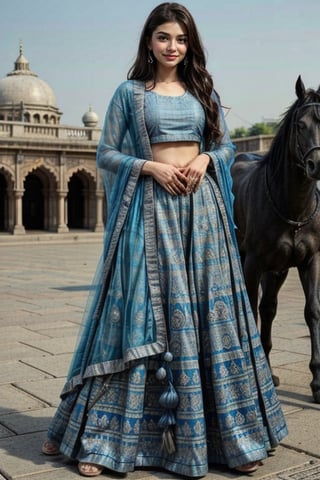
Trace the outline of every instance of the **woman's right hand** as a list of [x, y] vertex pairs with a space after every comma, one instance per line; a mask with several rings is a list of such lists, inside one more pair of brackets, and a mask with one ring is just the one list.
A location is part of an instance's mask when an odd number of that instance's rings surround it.
[[188, 180], [187, 176], [183, 173], [177, 168], [172, 165], [158, 162], [150, 161], [146, 161], [143, 166], [141, 170], [141, 175], [150, 175], [169, 193], [174, 196], [174, 195], [187, 194], [187, 188]]

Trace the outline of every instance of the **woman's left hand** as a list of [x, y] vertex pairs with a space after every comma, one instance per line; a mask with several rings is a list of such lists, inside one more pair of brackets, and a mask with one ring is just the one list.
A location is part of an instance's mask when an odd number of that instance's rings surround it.
[[192, 160], [188, 166], [180, 170], [188, 179], [187, 188], [188, 193], [194, 192], [195, 193], [199, 188], [205, 175], [210, 159], [209, 155], [205, 154], [200, 154]]

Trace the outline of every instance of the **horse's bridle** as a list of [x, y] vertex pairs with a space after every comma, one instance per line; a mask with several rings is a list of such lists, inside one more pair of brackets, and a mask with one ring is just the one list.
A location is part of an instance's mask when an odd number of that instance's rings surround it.
[[301, 109], [310, 107], [314, 106], [319, 108], [320, 110], [320, 102], [310, 102], [297, 107], [297, 108], [294, 113], [293, 124], [295, 128], [295, 139], [296, 151], [300, 153], [302, 158], [298, 158], [298, 162], [297, 165], [304, 169], [306, 164], [306, 159], [310, 154], [312, 151], [320, 149], [320, 145], [315, 145], [311, 147], [304, 153], [303, 153], [298, 141], [297, 128], [298, 125], [297, 118], [298, 113]]
[[[274, 211], [279, 217], [283, 221], [289, 225], [296, 227], [297, 230], [306, 225], [312, 220], [317, 213], [319, 208], [320, 202], [319, 198], [320, 194], [318, 190], [316, 190], [316, 204], [314, 209], [310, 216], [305, 219], [300, 221], [296, 221], [285, 217], [279, 210], [272, 196], [267, 173], [267, 168], [265, 168], [265, 186], [268, 198], [272, 206]], [[320, 149], [320, 145], [315, 145], [311, 147], [304, 153], [302, 153], [302, 150], [298, 142], [297, 127], [298, 123], [296, 118], [299, 111], [300, 110], [307, 107], [316, 106], [320, 109], [320, 102], [312, 102], [301, 105], [297, 108], [294, 113], [293, 124], [295, 128], [295, 132], [296, 134], [295, 138], [296, 150], [302, 154], [297, 165], [305, 170], [306, 163], [306, 159], [312, 151]]]
[[272, 206], [274, 211], [282, 221], [291, 226], [295, 226], [297, 231], [302, 227], [306, 225], [314, 218], [318, 211], [320, 203], [319, 198], [320, 193], [316, 189], [316, 204], [314, 209], [310, 216], [300, 221], [293, 220], [285, 217], [279, 210], [272, 196], [268, 179], [267, 174], [267, 168], [265, 168], [265, 187], [268, 198]]

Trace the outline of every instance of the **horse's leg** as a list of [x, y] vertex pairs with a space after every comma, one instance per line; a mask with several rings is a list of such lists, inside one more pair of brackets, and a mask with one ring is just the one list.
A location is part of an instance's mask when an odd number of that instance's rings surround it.
[[320, 403], [320, 289], [320, 254], [318, 251], [306, 266], [299, 268], [299, 273], [305, 296], [306, 301], [305, 306], [305, 319], [310, 332], [311, 342], [311, 360], [309, 365], [313, 378], [310, 385], [313, 393], [314, 400], [316, 403]]
[[[278, 300], [278, 293], [288, 274], [288, 270], [279, 273], [271, 272], [267, 272], [262, 275], [261, 281], [262, 295], [259, 306], [259, 310], [261, 323], [261, 341], [269, 364], [271, 369], [270, 354], [272, 347], [272, 324], [277, 312]], [[279, 377], [278, 377], [272, 373], [273, 382], [276, 387], [280, 384]]]

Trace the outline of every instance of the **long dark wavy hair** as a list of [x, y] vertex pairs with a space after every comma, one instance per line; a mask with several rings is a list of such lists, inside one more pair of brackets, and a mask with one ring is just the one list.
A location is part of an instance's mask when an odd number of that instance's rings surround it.
[[206, 69], [206, 58], [202, 42], [194, 20], [189, 11], [182, 5], [177, 3], [165, 2], [153, 9], [146, 21], [141, 34], [136, 59], [129, 71], [127, 77], [129, 79], [141, 80], [146, 83], [151, 82], [154, 87], [156, 80], [156, 74], [157, 62], [152, 63], [148, 62], [148, 56], [149, 52], [148, 45], [153, 33], [157, 27], [165, 23], [172, 22], [176, 22], [185, 27], [188, 37], [187, 66], [182, 61], [177, 65], [179, 78], [186, 86], [187, 90], [195, 96], [202, 105], [204, 109], [206, 119], [204, 133], [205, 147], [208, 149], [212, 141], [218, 142], [221, 138], [221, 132], [219, 126], [218, 104], [212, 99], [213, 81], [211, 76]]

